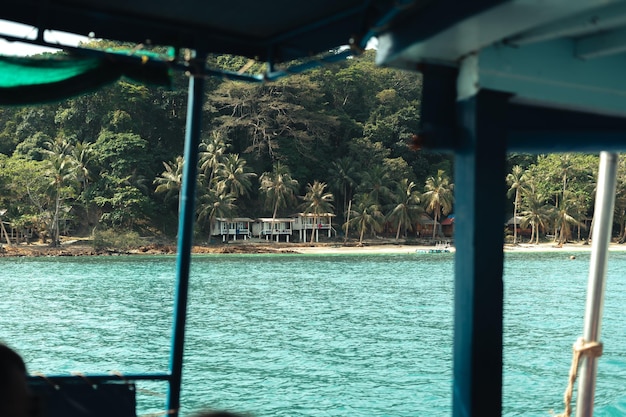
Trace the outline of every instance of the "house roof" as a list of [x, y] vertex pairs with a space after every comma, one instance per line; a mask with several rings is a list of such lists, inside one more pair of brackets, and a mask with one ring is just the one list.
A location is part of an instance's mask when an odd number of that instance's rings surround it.
[[327, 212], [329, 213], [321, 213], [317, 214], [311, 213], [297, 213], [292, 215], [292, 217], [308, 217], [312, 218], [329, 217], [335, 217], [337, 216], [333, 213]]
[[255, 220], [264, 223], [268, 223], [272, 222], [272, 221], [276, 223], [281, 222], [287, 222], [291, 223], [295, 222], [295, 219], [293, 218], [258, 218]]
[[425, 213], [421, 213], [419, 217], [419, 218], [418, 222], [424, 225], [427, 225], [434, 224], [434, 220], [428, 215]]
[[219, 217], [221, 218], [216, 218], [216, 220], [224, 222], [251, 222], [254, 220], [253, 219], [245, 217], [225, 218]]
[[447, 218], [442, 220], [441, 223], [441, 225], [451, 225], [455, 223], [455, 217], [453, 216], [448, 216]]
[[517, 216], [515, 217], [511, 217], [506, 223], [506, 225], [512, 225], [516, 224], [518, 225], [522, 222], [523, 218], [521, 216]]

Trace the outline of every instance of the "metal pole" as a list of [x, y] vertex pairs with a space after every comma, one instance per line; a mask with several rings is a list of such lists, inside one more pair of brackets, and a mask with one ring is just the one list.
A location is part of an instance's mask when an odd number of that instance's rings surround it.
[[[618, 153], [601, 152], [600, 159], [594, 218], [594, 228], [592, 238], [592, 248], [589, 273], [583, 335], [585, 342], [599, 342], [608, 256], [608, 248], [611, 237], [615, 196]], [[576, 417], [591, 417], [593, 413], [595, 382], [597, 371], [597, 358], [591, 356], [583, 355], [580, 373], [576, 411]]]
[[190, 75], [188, 99], [183, 171], [178, 231], [177, 258], [177, 273], [172, 336], [172, 343], [170, 355], [170, 368], [171, 378], [168, 391], [167, 408], [169, 414], [177, 417], [179, 413], [183, 360], [189, 277], [195, 218], [195, 199], [198, 153], [198, 146], [200, 141], [202, 109], [205, 83], [204, 78]]

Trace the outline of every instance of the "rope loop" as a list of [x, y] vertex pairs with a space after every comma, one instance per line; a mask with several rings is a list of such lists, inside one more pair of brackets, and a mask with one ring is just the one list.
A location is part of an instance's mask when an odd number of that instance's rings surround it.
[[590, 358], [597, 358], [601, 356], [603, 352], [603, 345], [599, 342], [587, 342], [582, 337], [577, 339], [573, 346], [573, 352], [572, 363], [570, 368], [568, 385], [565, 391], [564, 396], [565, 411], [562, 413], [555, 416], [556, 417], [570, 417], [572, 412], [571, 403], [575, 381], [576, 381], [580, 358], [584, 355]]

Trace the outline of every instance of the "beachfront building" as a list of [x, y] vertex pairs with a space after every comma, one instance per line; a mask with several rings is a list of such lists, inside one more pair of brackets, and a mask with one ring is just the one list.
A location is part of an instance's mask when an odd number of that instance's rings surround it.
[[[422, 213], [419, 217], [417, 224], [417, 229], [416, 233], [418, 237], [425, 238], [432, 238], [433, 234], [433, 229], [435, 226], [435, 222], [427, 213]], [[441, 238], [446, 236], [443, 231], [443, 222], [447, 219], [441, 219], [436, 223], [435, 238]], [[454, 219], [446, 221], [448, 227], [453, 227]]]
[[261, 238], [265, 238], [265, 240], [273, 240], [278, 242], [284, 239], [286, 242], [290, 242], [290, 237], [293, 232], [293, 224], [296, 220], [292, 218], [257, 218], [253, 224], [252, 234]]
[[221, 236], [223, 242], [229, 241], [231, 238], [235, 241], [239, 239], [246, 240], [251, 237], [251, 226], [254, 220], [250, 218], [215, 218], [211, 227], [211, 236]]
[[445, 237], [454, 237], [455, 215], [451, 214], [441, 221], [441, 226], [442, 232]]
[[513, 234], [515, 227], [518, 228], [516, 232], [518, 236], [530, 237], [532, 230], [529, 224], [526, 224], [525, 227], [522, 227], [523, 217], [519, 216], [515, 217], [511, 217], [505, 224], [508, 233]]
[[[313, 240], [312, 235], [315, 234], [315, 242], [319, 241], [320, 232], [325, 233], [330, 238], [333, 230], [332, 225], [332, 219], [335, 215], [332, 213], [315, 214], [311, 213], [297, 213], [292, 216], [295, 220], [293, 225], [294, 231], [298, 231], [300, 241]], [[307, 240], [307, 235], [310, 236]]]

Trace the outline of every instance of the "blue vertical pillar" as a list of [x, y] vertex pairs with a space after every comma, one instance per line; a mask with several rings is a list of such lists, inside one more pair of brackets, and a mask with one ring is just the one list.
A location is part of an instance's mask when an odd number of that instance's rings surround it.
[[201, 130], [201, 120], [204, 92], [204, 78], [190, 75], [187, 111], [182, 188], [180, 196], [177, 253], [177, 272], [173, 322], [172, 341], [170, 356], [170, 381], [167, 402], [167, 408], [169, 415], [178, 416], [180, 405], [180, 393], [181, 389], [188, 293], [191, 253], [195, 220], [195, 201], [198, 152]]
[[502, 411], [503, 281], [503, 231], [505, 204], [506, 111], [509, 95], [486, 90], [479, 90], [477, 94], [457, 103], [458, 127], [458, 140], [455, 152], [455, 212], [456, 216], [455, 245], [455, 281], [453, 417], [479, 417], [500, 416]]

